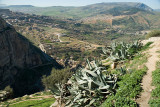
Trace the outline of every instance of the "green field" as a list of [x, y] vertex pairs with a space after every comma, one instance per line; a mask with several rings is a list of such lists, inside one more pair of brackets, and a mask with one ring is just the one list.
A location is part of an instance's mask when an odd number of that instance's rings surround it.
[[54, 103], [55, 99], [53, 98], [49, 98], [45, 99], [35, 100], [31, 100], [20, 102], [15, 103], [17, 104], [12, 104], [8, 106], [10, 107], [49, 107], [50, 105]]

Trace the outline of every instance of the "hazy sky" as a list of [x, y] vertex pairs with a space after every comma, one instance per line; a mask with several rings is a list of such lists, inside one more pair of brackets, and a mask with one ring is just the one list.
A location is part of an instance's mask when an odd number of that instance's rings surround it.
[[42, 7], [49, 6], [82, 6], [90, 4], [105, 2], [141, 2], [146, 4], [154, 9], [159, 8], [160, 10], [160, 0], [0, 0], [0, 4], [15, 5], [27, 5], [42, 6]]

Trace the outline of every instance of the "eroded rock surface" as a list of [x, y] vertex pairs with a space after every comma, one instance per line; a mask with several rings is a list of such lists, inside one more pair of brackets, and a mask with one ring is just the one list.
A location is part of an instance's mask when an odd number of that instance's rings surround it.
[[37, 91], [41, 88], [40, 84], [41, 84], [40, 80], [42, 75], [44, 75], [49, 74], [52, 67], [59, 68], [61, 68], [61, 66], [53, 59], [41, 51], [41, 50], [34, 46], [24, 37], [16, 32], [14, 28], [10, 25], [5, 22], [1, 17], [0, 20], [0, 89], [3, 89], [5, 86], [10, 85], [15, 89], [17, 90], [17, 92], [21, 94], [32, 93], [32, 91]]

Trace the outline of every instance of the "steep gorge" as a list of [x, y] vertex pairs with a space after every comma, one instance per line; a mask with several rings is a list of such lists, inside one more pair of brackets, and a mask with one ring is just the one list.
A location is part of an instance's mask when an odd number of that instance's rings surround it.
[[39, 49], [36, 47], [24, 37], [16, 32], [16, 31], [12, 26], [7, 23], [1, 18], [0, 19], [0, 89], [2, 89], [7, 86], [9, 85], [13, 88], [15, 92], [15, 96], [20, 96], [25, 94], [29, 94], [40, 90], [43, 88], [41, 82], [41, 76], [50, 74], [52, 67], [57, 68], [62, 68], [62, 66], [60, 65], [53, 59], [49, 56], [44, 53]]

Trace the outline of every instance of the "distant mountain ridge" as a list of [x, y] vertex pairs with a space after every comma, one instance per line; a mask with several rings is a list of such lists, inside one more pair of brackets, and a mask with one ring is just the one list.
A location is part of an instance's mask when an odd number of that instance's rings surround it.
[[101, 3], [95, 4], [84, 6], [79, 7], [67, 6], [61, 6], [43, 7], [37, 7], [30, 5], [14, 5], [2, 7], [1, 8], [11, 9], [9, 10], [15, 11], [27, 13], [41, 15], [51, 16], [55, 16], [69, 18], [81, 18], [93, 16], [100, 14], [108, 14], [119, 15], [120, 12], [121, 14], [121, 11], [126, 11], [130, 10], [134, 11], [149, 11], [149, 12], [153, 11], [153, 9], [146, 5], [142, 3], [126, 2], [118, 2], [114, 3]]
[[112, 8], [119, 6], [123, 7], [121, 6], [126, 7], [139, 8], [140, 9], [149, 11], [153, 11], [153, 9], [145, 4], [143, 3], [129, 2], [118, 2], [114, 3], [99, 3], [91, 5], [85, 6], [84, 7], [94, 6], [101, 7], [106, 7], [106, 6], [111, 9]]
[[160, 9], [154, 9], [154, 11], [160, 12]]
[[8, 5], [10, 6], [5, 6], [8, 7], [36, 7], [32, 5]]
[[136, 7], [137, 8], [149, 11], [153, 11], [154, 10], [150, 7], [142, 3], [138, 3]]
[[2, 6], [8, 6], [5, 4], [0, 4], [0, 8]]
[[[17, 8], [13, 7], [8, 9], [23, 12], [21, 13], [17, 12], [13, 12], [13, 16], [9, 16], [12, 14], [3, 11], [7, 11], [6, 9], [1, 12], [2, 14], [7, 13], [6, 15], [3, 15], [6, 19], [8, 16], [13, 17], [15, 13], [16, 14], [20, 14], [26, 20], [31, 18], [33, 21], [37, 19], [32, 19], [32, 16], [43, 17], [52, 16], [54, 17], [48, 17], [49, 19], [51, 18], [56, 19], [51, 23], [55, 23], [58, 24], [61, 29], [69, 30], [70, 31], [72, 36], [77, 35], [79, 35], [74, 38], [77, 38], [81, 40], [89, 40], [86, 42], [91, 42], [95, 40], [95, 38], [103, 38], [107, 34], [106, 39], [107, 37], [106, 41], [110, 37], [114, 39], [120, 36], [126, 35], [143, 35], [147, 32], [152, 29], [159, 29], [160, 27], [160, 16], [159, 12], [156, 12], [152, 9], [146, 5], [142, 3], [98, 3], [100, 4], [87, 5], [89, 6], [73, 7], [54, 6], [52, 7], [38, 7], [30, 6], [30, 9], [26, 6]], [[25, 13], [30, 13], [26, 15], [28, 18], [25, 17]], [[15, 16], [15, 19], [17, 19], [17, 16]], [[85, 36], [83, 35], [87, 35], [87, 39]], [[90, 34], [89, 36], [86, 34]], [[94, 35], [94, 37], [91, 36]]]

